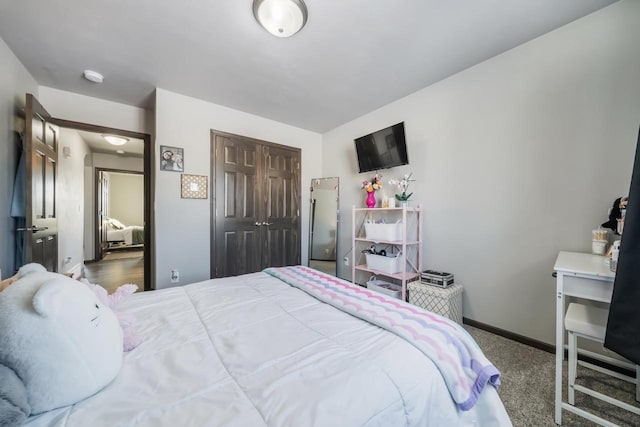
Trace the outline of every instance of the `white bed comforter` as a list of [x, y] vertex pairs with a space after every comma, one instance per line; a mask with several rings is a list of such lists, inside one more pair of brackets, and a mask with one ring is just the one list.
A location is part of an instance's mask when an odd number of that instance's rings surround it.
[[123, 241], [127, 245], [133, 245], [133, 231], [137, 229], [139, 230], [144, 228], [139, 226], [127, 226], [121, 229], [107, 229], [107, 241], [112, 242], [119, 242]]
[[123, 230], [109, 229], [107, 231], [107, 241], [112, 242], [124, 241], [125, 239], [124, 235]]
[[395, 335], [325, 304], [265, 273], [257, 273], [233, 278], [212, 280], [182, 287], [134, 295], [123, 303], [125, 310], [136, 315], [143, 344], [125, 355], [124, 365], [118, 377], [101, 392], [73, 406], [52, 411], [28, 419], [28, 426], [288, 426], [296, 427], [311, 426], [343, 427], [356, 426], [507, 426], [512, 425], [494, 388], [487, 387], [471, 411], [461, 411], [457, 409], [436, 366], [412, 345]]

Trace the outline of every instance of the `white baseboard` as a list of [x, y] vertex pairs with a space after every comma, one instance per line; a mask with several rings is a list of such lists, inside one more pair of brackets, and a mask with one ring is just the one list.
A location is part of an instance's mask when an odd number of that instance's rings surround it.
[[77, 279], [81, 278], [83, 274], [82, 263], [78, 263], [68, 270], [67, 271], [66, 273], [72, 273], [71, 277], [75, 279]]

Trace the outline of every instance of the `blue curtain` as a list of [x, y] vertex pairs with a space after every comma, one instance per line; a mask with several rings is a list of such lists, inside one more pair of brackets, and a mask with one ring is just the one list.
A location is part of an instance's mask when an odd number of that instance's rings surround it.
[[[26, 225], [26, 158], [24, 150], [24, 135], [20, 136], [19, 153], [19, 161], [14, 182], [13, 194], [11, 208], [11, 216], [15, 219], [14, 223], [16, 228], [24, 228]], [[16, 272], [26, 261], [25, 244], [26, 232], [21, 232], [15, 231], [15, 256], [14, 267]]]

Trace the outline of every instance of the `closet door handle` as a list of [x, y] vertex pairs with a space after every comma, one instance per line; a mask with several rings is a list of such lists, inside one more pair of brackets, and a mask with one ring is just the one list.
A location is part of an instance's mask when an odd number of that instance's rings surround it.
[[262, 224], [258, 221], [256, 221], [254, 225], [257, 226], [261, 226]]
[[269, 226], [273, 224], [273, 223], [264, 222], [263, 221], [261, 225], [265, 226]]

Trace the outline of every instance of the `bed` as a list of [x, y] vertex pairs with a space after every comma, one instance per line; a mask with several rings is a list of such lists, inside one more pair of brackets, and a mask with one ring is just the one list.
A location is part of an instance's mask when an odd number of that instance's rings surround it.
[[107, 218], [105, 221], [105, 226], [107, 230], [107, 241], [110, 243], [123, 243], [128, 246], [135, 245], [144, 244], [144, 227], [140, 226], [126, 226], [119, 221], [113, 218]]
[[[124, 310], [135, 315], [143, 342], [135, 349], [125, 354], [123, 366], [117, 378], [99, 393], [74, 405], [30, 417], [26, 426], [385, 426], [511, 426], [510, 420], [492, 382], [498, 377], [487, 378], [474, 385], [477, 394], [472, 405], [463, 409], [451, 388], [440, 361], [432, 361], [417, 344], [357, 316], [371, 315], [374, 322], [403, 324], [404, 313], [415, 312], [419, 318], [431, 318], [441, 327], [465, 331], [455, 323], [405, 303], [383, 296], [305, 267], [286, 267], [237, 277], [210, 280], [180, 287], [136, 294], [123, 302]], [[381, 313], [370, 313], [373, 306], [383, 307]], [[492, 365], [482, 372], [493, 374]], [[430, 326], [416, 331], [421, 335]]]

